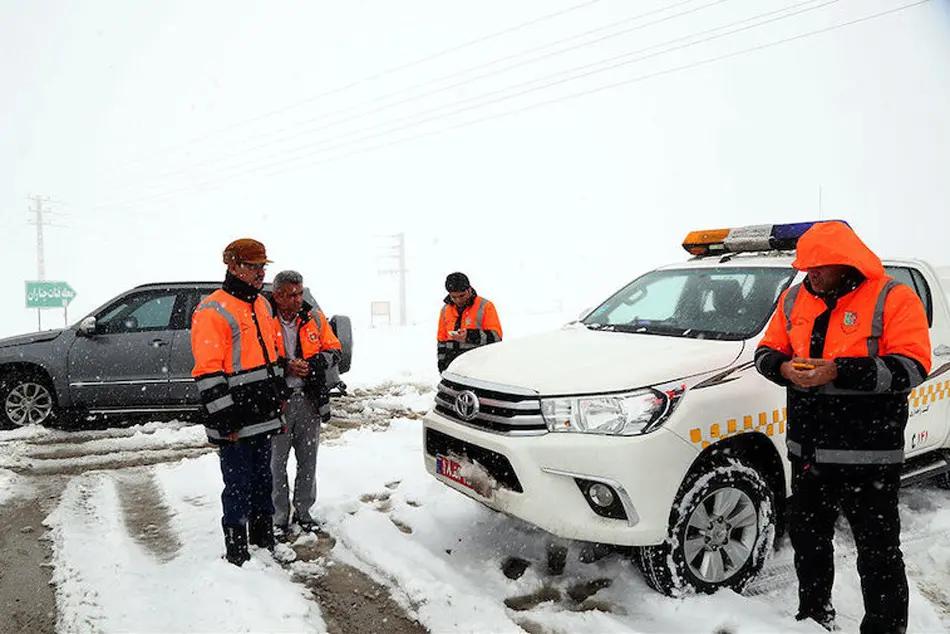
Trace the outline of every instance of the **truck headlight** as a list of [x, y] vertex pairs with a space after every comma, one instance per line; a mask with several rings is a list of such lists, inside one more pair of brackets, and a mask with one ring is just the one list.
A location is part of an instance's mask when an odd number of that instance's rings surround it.
[[576, 432], [627, 436], [645, 433], [653, 430], [665, 421], [685, 389], [661, 390], [648, 388], [624, 394], [545, 399], [541, 400], [541, 413], [550, 432]]

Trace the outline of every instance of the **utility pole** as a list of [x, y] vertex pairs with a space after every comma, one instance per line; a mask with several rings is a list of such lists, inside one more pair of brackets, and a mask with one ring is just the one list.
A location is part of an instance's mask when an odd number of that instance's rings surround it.
[[396, 239], [396, 243], [385, 248], [383, 252], [389, 252], [383, 258], [396, 260], [396, 269], [378, 270], [379, 274], [395, 274], [399, 275], [399, 289], [400, 325], [404, 326], [407, 325], [406, 284], [406, 276], [407, 272], [406, 263], [405, 237], [404, 232], [387, 237]]
[[[57, 226], [50, 222], [48, 216], [53, 213], [49, 208], [43, 206], [58, 202], [51, 200], [48, 196], [34, 195], [27, 199], [33, 204], [28, 210], [33, 216], [27, 222], [36, 226], [37, 281], [44, 281], [46, 276], [45, 269], [44, 234], [43, 230], [45, 226]], [[41, 309], [37, 308], [37, 315], [38, 329], [42, 330], [41, 321]], [[64, 308], [64, 321], [66, 314]]]
[[37, 280], [41, 281], [45, 280], [45, 270], [44, 247], [43, 228], [45, 224], [49, 224], [44, 219], [43, 215], [44, 211], [43, 204], [49, 202], [48, 197], [40, 196], [33, 196], [28, 199], [34, 204], [29, 210], [35, 217], [28, 222], [36, 226], [36, 243], [37, 265]]
[[[29, 198], [33, 204], [29, 211], [35, 216], [27, 222], [36, 226], [36, 245], [37, 267], [37, 280], [41, 281], [45, 280], [45, 266], [44, 249], [43, 228], [46, 223], [43, 216], [44, 210], [43, 204], [48, 202], [48, 198], [41, 196], [35, 195]], [[38, 330], [42, 330], [41, 321], [41, 310], [37, 308], [37, 316]]]

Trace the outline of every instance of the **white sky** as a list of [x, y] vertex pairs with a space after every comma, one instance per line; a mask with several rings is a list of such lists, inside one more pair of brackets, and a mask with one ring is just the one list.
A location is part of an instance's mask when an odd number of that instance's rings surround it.
[[[0, 335], [36, 328], [35, 312], [24, 309], [23, 280], [36, 278], [35, 229], [27, 223], [28, 196], [41, 193], [58, 200], [59, 225], [46, 230], [47, 279], [66, 279], [79, 293], [70, 310], [71, 321], [134, 284], [160, 280], [221, 279], [220, 251], [233, 238], [251, 235], [265, 242], [277, 270], [298, 268], [327, 309], [366, 321], [372, 299], [395, 299], [395, 279], [376, 274], [385, 233], [405, 232], [409, 257], [409, 318], [435, 322], [445, 274], [460, 268], [505, 313], [558, 310], [573, 314], [647, 269], [686, 257], [679, 244], [690, 229], [817, 219], [818, 184], [822, 185], [824, 217], [845, 217], [881, 255], [913, 255], [945, 264], [950, 192], [950, 0], [937, 0], [864, 22], [707, 64], [699, 62], [909, 4], [914, 0], [556, 0], [286, 2], [0, 2], [0, 224], [8, 262], [0, 287], [7, 304]], [[631, 63], [492, 103], [485, 102], [571, 76], [566, 71], [626, 54]], [[691, 46], [682, 44], [796, 12], [800, 14]], [[433, 54], [529, 21], [534, 23], [440, 55]], [[43, 327], [62, 324], [61, 313], [46, 313]], [[579, 97], [570, 96], [619, 82], [626, 84]]]

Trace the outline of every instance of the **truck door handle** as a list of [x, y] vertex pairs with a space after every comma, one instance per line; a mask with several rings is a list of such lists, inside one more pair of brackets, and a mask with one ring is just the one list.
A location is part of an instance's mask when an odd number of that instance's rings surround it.
[[155, 339], [150, 342], [151, 347], [160, 347], [168, 345], [166, 341], [159, 339]]
[[943, 344], [941, 344], [934, 349], [934, 355], [939, 356], [950, 356], [950, 346]]

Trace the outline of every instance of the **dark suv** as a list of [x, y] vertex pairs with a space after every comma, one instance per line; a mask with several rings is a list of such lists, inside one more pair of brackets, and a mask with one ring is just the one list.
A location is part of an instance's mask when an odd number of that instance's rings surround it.
[[[89, 417], [116, 415], [198, 419], [203, 411], [191, 372], [194, 362], [191, 350], [190, 331], [192, 314], [199, 301], [221, 286], [214, 282], [177, 282], [142, 285], [118, 296], [69, 328], [0, 339], [0, 426], [17, 426], [55, 422], [61, 424]], [[339, 375], [349, 370], [352, 352], [352, 333], [349, 317], [335, 315], [329, 322], [344, 348], [338, 372], [327, 373], [327, 388], [343, 390]], [[304, 299], [313, 306], [318, 306], [307, 290]], [[270, 285], [265, 285], [264, 293], [269, 294]]]

